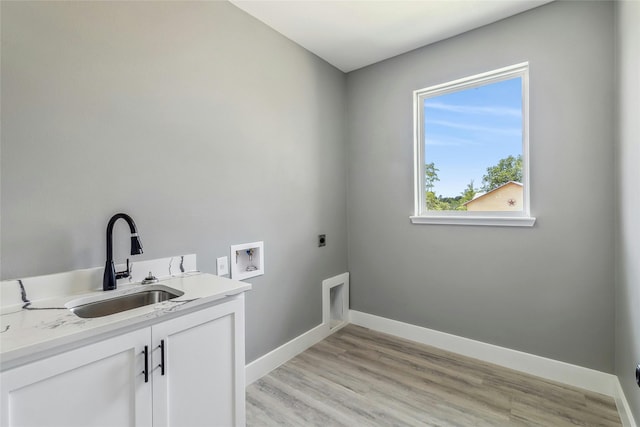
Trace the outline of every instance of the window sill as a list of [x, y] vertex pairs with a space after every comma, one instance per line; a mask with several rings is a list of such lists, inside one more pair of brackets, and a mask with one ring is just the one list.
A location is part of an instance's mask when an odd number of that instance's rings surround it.
[[425, 224], [456, 225], [487, 226], [516, 227], [531, 227], [535, 224], [536, 218], [534, 217], [492, 217], [448, 216], [411, 216], [410, 219], [413, 224]]

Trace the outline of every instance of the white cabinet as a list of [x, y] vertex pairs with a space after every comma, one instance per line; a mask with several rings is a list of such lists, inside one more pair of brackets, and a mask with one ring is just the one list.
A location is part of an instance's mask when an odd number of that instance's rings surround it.
[[244, 318], [243, 295], [238, 295], [229, 301], [143, 328], [9, 370], [1, 373], [1, 426], [7, 426], [122, 427], [129, 426], [243, 426], [245, 422], [244, 397]]
[[2, 373], [2, 426], [63, 426], [67, 427], [102, 426], [151, 426], [152, 393], [150, 385], [144, 383], [144, 346], [149, 345], [150, 329], [143, 329], [28, 364]]
[[[154, 399], [153, 410], [154, 427], [215, 426], [245, 426], [245, 404], [244, 326], [242, 298], [152, 326], [152, 332], [154, 345], [153, 392]], [[161, 358], [164, 346], [164, 360]]]

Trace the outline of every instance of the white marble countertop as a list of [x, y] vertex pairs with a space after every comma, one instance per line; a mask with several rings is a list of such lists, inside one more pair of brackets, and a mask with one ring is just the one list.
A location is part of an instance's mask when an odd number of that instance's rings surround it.
[[5, 370], [56, 352], [63, 351], [89, 339], [96, 339], [117, 331], [143, 327], [169, 317], [174, 313], [213, 303], [224, 298], [240, 294], [251, 289], [251, 284], [204, 273], [195, 272], [161, 280], [155, 285], [162, 285], [185, 292], [181, 296], [170, 300], [97, 318], [80, 318], [66, 308], [65, 304], [78, 298], [106, 296], [106, 295], [135, 292], [149, 285], [133, 284], [118, 285], [117, 291], [98, 291], [80, 294], [73, 294], [38, 300], [25, 307], [19, 305], [14, 308], [4, 309], [0, 319], [0, 370]]

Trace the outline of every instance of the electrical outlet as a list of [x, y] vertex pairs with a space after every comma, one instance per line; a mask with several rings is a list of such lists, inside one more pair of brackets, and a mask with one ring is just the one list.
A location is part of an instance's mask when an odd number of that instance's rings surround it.
[[224, 276], [229, 274], [229, 269], [228, 258], [229, 257], [226, 256], [217, 258], [217, 275], [220, 276]]
[[326, 236], [325, 234], [322, 234], [318, 235], [318, 245], [319, 247], [323, 247], [326, 246]]

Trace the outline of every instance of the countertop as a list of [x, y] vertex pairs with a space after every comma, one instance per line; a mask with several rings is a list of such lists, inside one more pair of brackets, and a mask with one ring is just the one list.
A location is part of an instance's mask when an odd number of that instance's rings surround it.
[[161, 280], [155, 285], [162, 285], [182, 291], [183, 295], [174, 299], [98, 318], [80, 318], [66, 308], [65, 304], [80, 298], [89, 297], [135, 292], [148, 285], [134, 284], [119, 285], [117, 290], [108, 292], [100, 291], [62, 296], [39, 300], [24, 307], [16, 306], [14, 311], [6, 309], [0, 317], [0, 370], [5, 370], [79, 345], [89, 340], [94, 341], [118, 332], [146, 326], [176, 315], [174, 313], [196, 309], [200, 306], [209, 305], [224, 298], [241, 294], [251, 288], [251, 284], [204, 273], [195, 272]]

